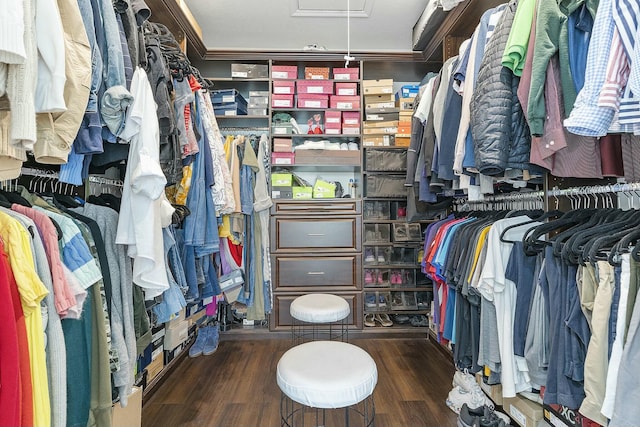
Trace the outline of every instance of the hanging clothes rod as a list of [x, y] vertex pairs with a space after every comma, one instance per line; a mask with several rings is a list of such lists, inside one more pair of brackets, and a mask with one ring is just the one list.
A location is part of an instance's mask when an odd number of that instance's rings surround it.
[[463, 198], [463, 203], [472, 203], [483, 204], [496, 202], [515, 201], [522, 201], [539, 199], [544, 197], [544, 191], [531, 191], [529, 192], [515, 192], [503, 194], [487, 196], [480, 200], [476, 200], [470, 201]]
[[118, 187], [122, 187], [124, 183], [120, 180], [111, 179], [103, 177], [97, 176], [89, 176], [88, 179], [89, 183], [92, 183], [102, 185], [108, 185]]
[[40, 169], [25, 167], [21, 168], [21, 175], [26, 175], [30, 176], [57, 179], [59, 178], [59, 174], [57, 171]]
[[259, 133], [269, 132], [270, 129], [267, 127], [220, 127], [220, 132], [224, 134], [249, 135]]
[[567, 196], [577, 196], [587, 194], [602, 194], [624, 192], [629, 192], [640, 191], [640, 182], [634, 183], [620, 183], [605, 185], [585, 186], [562, 189], [555, 187], [547, 192], [548, 196], [556, 197]]

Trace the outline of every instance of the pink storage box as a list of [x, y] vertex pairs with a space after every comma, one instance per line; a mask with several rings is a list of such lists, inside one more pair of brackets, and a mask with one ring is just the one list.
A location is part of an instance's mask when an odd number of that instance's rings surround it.
[[325, 130], [325, 134], [330, 135], [340, 135], [342, 131], [341, 127], [338, 124], [338, 127], [327, 127]]
[[358, 112], [353, 112], [345, 111], [342, 115], [342, 120], [344, 124], [350, 125], [354, 125], [359, 126], [360, 124], [360, 113]]
[[295, 164], [295, 153], [279, 152], [272, 152], [271, 157], [272, 161], [270, 162], [274, 165], [291, 165]]
[[355, 135], [360, 134], [360, 126], [358, 125], [343, 124], [342, 129], [342, 133], [346, 135]]
[[339, 126], [342, 120], [342, 112], [340, 111], [326, 111], [325, 114], [325, 124], [336, 124]]
[[274, 79], [296, 79], [298, 71], [297, 66], [277, 66], [272, 66], [271, 77]]
[[295, 90], [295, 82], [291, 81], [273, 81], [273, 94], [286, 94], [293, 95]]
[[333, 78], [336, 80], [359, 80], [359, 68], [333, 68]]
[[340, 83], [336, 82], [336, 95], [347, 96], [353, 96], [357, 95], [357, 83]]
[[272, 107], [275, 108], [293, 108], [293, 95], [273, 94], [272, 97]]
[[338, 123], [332, 122], [325, 122], [325, 128], [328, 129], [340, 129], [342, 125], [339, 121]]
[[344, 110], [359, 110], [360, 106], [360, 96], [342, 96], [334, 95], [330, 97], [330, 104], [331, 108], [339, 109]]
[[328, 102], [329, 98], [328, 95], [308, 94], [298, 94], [298, 102], [297, 104], [298, 108], [310, 108], [321, 109], [328, 108]]
[[297, 80], [296, 82], [297, 94], [318, 94], [333, 95], [333, 81], [325, 80]]

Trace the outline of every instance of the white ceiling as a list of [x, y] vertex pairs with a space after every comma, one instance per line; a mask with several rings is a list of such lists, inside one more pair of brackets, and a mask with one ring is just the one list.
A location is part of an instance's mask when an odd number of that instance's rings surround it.
[[[301, 51], [305, 45], [314, 44], [325, 47], [329, 51], [347, 51], [347, 0], [184, 0], [202, 29], [203, 41], [208, 50], [291, 51]], [[351, 51], [360, 52], [412, 52], [412, 29], [426, 5], [427, 0], [350, 0]]]

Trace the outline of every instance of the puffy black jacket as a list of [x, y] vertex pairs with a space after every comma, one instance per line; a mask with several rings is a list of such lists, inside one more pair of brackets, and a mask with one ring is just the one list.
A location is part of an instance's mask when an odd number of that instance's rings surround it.
[[476, 168], [483, 174], [493, 176], [503, 175], [505, 169], [530, 169], [529, 161], [531, 141], [530, 132], [517, 96], [519, 77], [515, 76], [510, 69], [502, 66], [502, 57], [513, 21], [517, 5], [517, 0], [509, 2], [496, 26], [494, 33], [488, 42], [480, 66], [475, 90], [472, 98], [470, 124], [474, 143]]

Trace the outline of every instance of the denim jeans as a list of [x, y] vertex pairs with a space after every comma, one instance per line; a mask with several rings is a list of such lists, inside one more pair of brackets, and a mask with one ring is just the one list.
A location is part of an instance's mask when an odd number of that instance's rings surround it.
[[79, 8], [91, 48], [92, 56], [92, 70], [91, 87], [87, 109], [88, 112], [98, 112], [98, 93], [99, 89], [102, 84], [103, 74], [103, 62], [102, 55], [97, 43], [96, 34], [97, 29], [94, 24], [94, 14], [90, 0], [78, 0], [78, 4]]
[[[153, 310], [157, 317], [157, 323], [163, 323], [169, 321], [172, 315], [178, 312], [187, 305], [181, 289], [174, 277], [174, 273], [170, 269], [169, 262], [165, 265], [170, 288], [163, 293], [163, 298], [161, 302], [153, 306]], [[165, 258], [170, 259], [170, 253], [175, 251], [176, 242], [170, 227], [163, 229], [163, 237]]]

